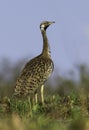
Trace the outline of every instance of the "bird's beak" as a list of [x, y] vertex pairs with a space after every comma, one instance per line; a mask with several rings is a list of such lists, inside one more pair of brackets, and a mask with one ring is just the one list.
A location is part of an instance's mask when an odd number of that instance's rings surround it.
[[53, 22], [50, 22], [50, 25], [54, 23], [55, 23], [55, 21], [51, 21]]

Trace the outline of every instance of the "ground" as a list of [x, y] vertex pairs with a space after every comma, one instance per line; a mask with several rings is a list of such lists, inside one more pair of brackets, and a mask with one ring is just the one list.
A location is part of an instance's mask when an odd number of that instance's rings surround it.
[[21, 100], [5, 97], [4, 97], [0, 103], [0, 130], [17, 130], [15, 129], [24, 130], [65, 130], [89, 130], [89, 95], [84, 95], [86, 94], [82, 93], [73, 92], [68, 95], [61, 96], [57, 94], [52, 94], [45, 97], [45, 102], [44, 106], [40, 103], [31, 105], [28, 100]]

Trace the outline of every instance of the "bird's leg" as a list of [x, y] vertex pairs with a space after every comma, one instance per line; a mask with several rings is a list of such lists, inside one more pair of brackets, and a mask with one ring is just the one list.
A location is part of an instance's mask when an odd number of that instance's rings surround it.
[[44, 105], [44, 85], [42, 85], [41, 88], [41, 97], [42, 105]]
[[30, 115], [32, 118], [32, 104], [30, 96], [28, 96], [28, 100], [30, 108]]
[[38, 93], [35, 93], [35, 101], [37, 105], [38, 102]]
[[36, 105], [38, 102], [38, 96], [37, 89], [34, 94], [34, 101]]
[[28, 97], [28, 102], [30, 107], [30, 111], [32, 107], [31, 99], [29, 95]]

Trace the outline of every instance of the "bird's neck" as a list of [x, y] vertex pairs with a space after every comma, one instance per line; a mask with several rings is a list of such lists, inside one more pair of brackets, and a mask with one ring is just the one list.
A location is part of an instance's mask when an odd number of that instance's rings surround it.
[[43, 47], [42, 54], [45, 56], [51, 57], [51, 53], [50, 48], [48, 41], [47, 34], [46, 36], [46, 31], [45, 30], [41, 30], [41, 31], [43, 38]]

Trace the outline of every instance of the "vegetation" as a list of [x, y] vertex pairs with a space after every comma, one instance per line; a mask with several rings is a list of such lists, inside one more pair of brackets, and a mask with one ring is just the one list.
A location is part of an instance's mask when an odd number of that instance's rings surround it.
[[6, 61], [6, 58], [1, 64], [0, 69], [1, 67], [0, 74], [0, 130], [46, 130], [89, 130], [89, 72], [88, 67], [84, 65], [78, 66], [79, 77], [79, 81], [77, 82], [76, 82], [72, 79], [68, 79], [55, 74], [56, 76], [55, 75], [54, 87], [51, 87], [51, 81], [46, 84], [45, 91], [44, 96], [45, 94], [45, 102], [44, 107], [41, 103], [40, 94], [40, 90], [39, 92], [38, 101], [37, 105], [34, 101], [34, 98], [32, 105], [28, 99], [24, 99], [22, 100], [13, 98], [13, 90], [19, 71], [21, 67], [24, 62], [22, 61], [14, 65], [11, 64], [10, 61]]

